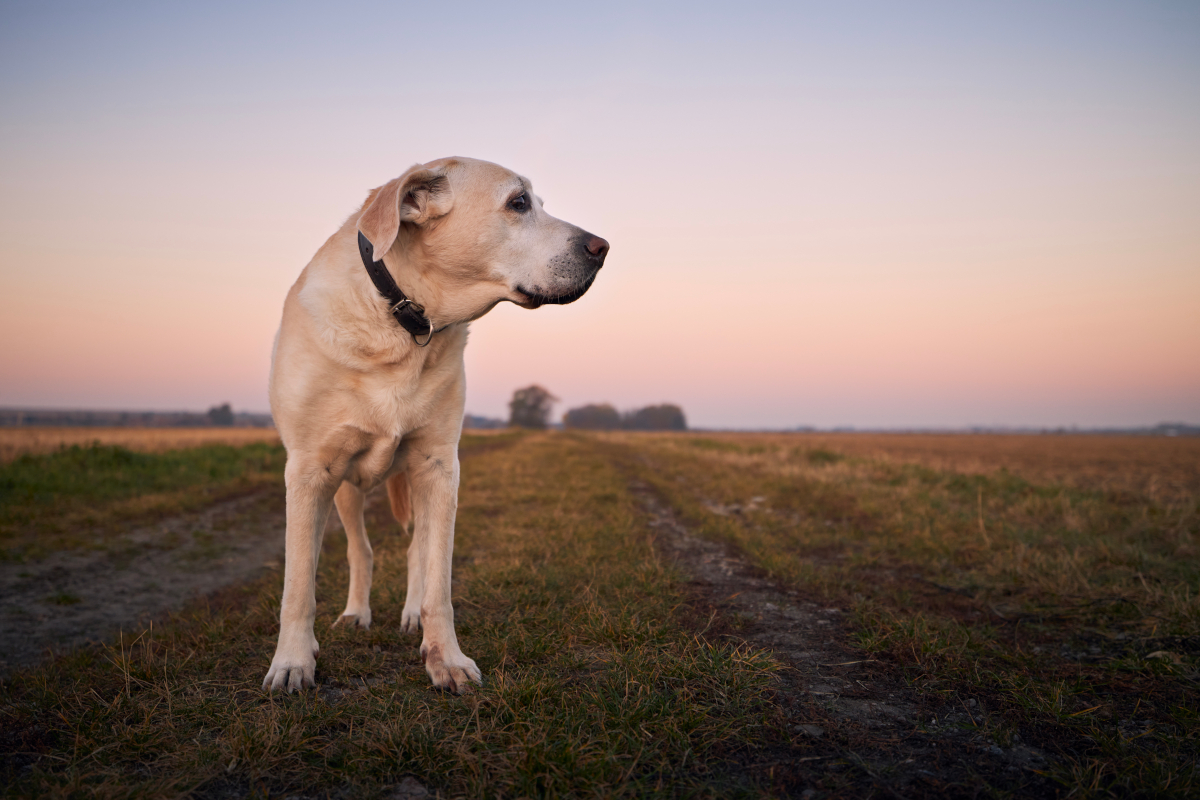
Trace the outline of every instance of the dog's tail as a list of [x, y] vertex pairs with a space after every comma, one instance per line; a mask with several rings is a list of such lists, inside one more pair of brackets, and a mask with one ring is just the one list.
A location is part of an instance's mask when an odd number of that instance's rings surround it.
[[410, 531], [413, 515], [412, 510], [411, 491], [406, 472], [400, 472], [388, 478], [386, 482], [388, 496], [392, 512], [401, 527], [406, 533]]

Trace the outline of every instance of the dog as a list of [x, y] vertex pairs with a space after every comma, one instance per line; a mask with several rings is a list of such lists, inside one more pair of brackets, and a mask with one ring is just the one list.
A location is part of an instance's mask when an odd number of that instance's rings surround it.
[[316, 570], [327, 517], [335, 505], [346, 532], [350, 578], [347, 606], [336, 623], [369, 628], [373, 554], [364, 526], [363, 504], [367, 492], [384, 482], [397, 522], [413, 530], [407, 554], [407, 593], [400, 624], [403, 632], [423, 631], [420, 651], [433, 686], [460, 693], [483, 679], [476, 663], [462, 652], [456, 636], [451, 598], [451, 562], [460, 470], [457, 453], [464, 411], [465, 381], [463, 356], [469, 324], [505, 300], [530, 309], [575, 301], [589, 289], [608, 254], [609, 242], [546, 213], [529, 180], [495, 164], [456, 156], [414, 166], [399, 177], [370, 192], [365, 202], [315, 254], [287, 295], [273, 350], [269, 389], [271, 409], [286, 452], [286, 557], [278, 643], [263, 688], [293, 691], [313, 686], [319, 646], [314, 634]]

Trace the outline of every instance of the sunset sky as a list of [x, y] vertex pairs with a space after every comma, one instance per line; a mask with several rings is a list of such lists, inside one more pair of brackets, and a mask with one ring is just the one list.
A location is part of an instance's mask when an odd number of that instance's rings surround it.
[[227, 400], [238, 410], [264, 411], [271, 345], [286, 291], [317, 248], [374, 188], [415, 163], [453, 154], [493, 160], [528, 176], [550, 212], [609, 239], [612, 252], [592, 291], [574, 305], [527, 311], [505, 304], [474, 325], [467, 351], [468, 412], [502, 417], [513, 389], [537, 381], [563, 399], [558, 409], [605, 400], [624, 409], [668, 400], [683, 406], [692, 425], [704, 427], [1057, 425], [1108, 426], [1200, 421], [1200, 2], [940, 2], [495, 4], [3, 3], [0, 16], [0, 406], [200, 410]]

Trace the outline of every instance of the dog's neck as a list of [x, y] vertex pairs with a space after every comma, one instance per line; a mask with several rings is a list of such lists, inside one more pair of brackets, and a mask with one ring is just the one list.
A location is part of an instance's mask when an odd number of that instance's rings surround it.
[[358, 247], [362, 263], [373, 285], [378, 292], [388, 303], [390, 313], [399, 325], [407, 331], [418, 346], [426, 346], [437, 332], [424, 307], [407, 295], [399, 286], [383, 260], [377, 261], [373, 259], [374, 246], [360, 230], [357, 235]]

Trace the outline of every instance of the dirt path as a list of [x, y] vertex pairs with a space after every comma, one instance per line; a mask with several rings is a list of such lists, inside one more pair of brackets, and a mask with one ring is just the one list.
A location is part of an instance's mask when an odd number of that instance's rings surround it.
[[[33, 563], [0, 562], [0, 679], [14, 669], [35, 664], [52, 651], [63, 651], [85, 644], [109, 641], [118, 631], [134, 629], [221, 588], [250, 581], [270, 569], [282, 569], [284, 557], [285, 502], [282, 486], [217, 503], [199, 511], [135, 527], [102, 549], [60, 551]], [[515, 437], [499, 436], [461, 446], [460, 459], [513, 445]], [[342, 529], [336, 513], [331, 513], [326, 536]], [[377, 490], [368, 497], [368, 507], [380, 496]]]
[[120, 629], [129, 630], [184, 606], [188, 601], [221, 588], [255, 578], [265, 570], [283, 565], [284, 500], [281, 487], [213, 504], [202, 510], [135, 527], [104, 549], [61, 551], [33, 563], [0, 563], [0, 676], [17, 667], [35, 664], [51, 650], [64, 650], [92, 642], [109, 641]]
[[695, 600], [690, 612], [700, 627], [710, 626], [706, 636], [727, 635], [773, 651], [786, 666], [780, 693], [794, 738], [808, 740], [802, 757], [794, 757], [795, 748], [781, 747], [780, 760], [772, 768], [788, 771], [795, 785], [829, 787], [831, 773], [838, 773], [833, 783], [858, 795], [867, 782], [873, 791], [892, 796], [976, 796], [988, 786], [1026, 796], [1054, 796], [1054, 786], [1036, 772], [1046, 766], [1045, 755], [1020, 743], [1002, 748], [985, 733], [991, 721], [982, 701], [966, 698], [957, 706], [919, 696], [904, 681], [852, 645], [841, 609], [820, 606], [797, 591], [777, 586], [729, 546], [701, 539], [690, 532], [647, 484], [634, 479], [629, 486], [650, 520], [659, 552], [690, 578]]

